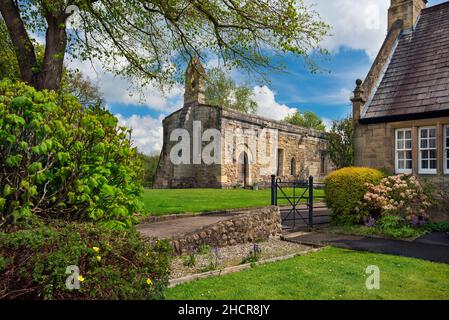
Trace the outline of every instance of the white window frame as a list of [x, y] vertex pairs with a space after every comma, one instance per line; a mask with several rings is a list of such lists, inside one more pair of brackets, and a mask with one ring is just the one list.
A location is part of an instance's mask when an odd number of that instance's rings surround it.
[[449, 124], [448, 124], [444, 126], [444, 135], [443, 133], [444, 141], [444, 164], [444, 174], [449, 174], [449, 159], [448, 155], [449, 149]]
[[[410, 128], [401, 128], [395, 130], [395, 172], [398, 174], [411, 174], [413, 171], [413, 136], [412, 129]], [[405, 168], [401, 169], [399, 169], [399, 158], [398, 153], [401, 152], [406, 152], [408, 151], [412, 152], [412, 157], [409, 159], [405, 159], [404, 162]], [[409, 139], [405, 139], [405, 133], [410, 130], [411, 138], [411, 148], [405, 148], [405, 141]], [[398, 145], [398, 140], [399, 132], [403, 132], [404, 134], [404, 138], [402, 139], [404, 142], [404, 148], [399, 150]], [[411, 160], [412, 162], [412, 168], [408, 169], [406, 168], [407, 160]]]
[[[418, 160], [419, 162], [418, 166], [419, 170], [419, 174], [437, 174], [438, 162], [438, 158], [437, 137], [437, 128], [434, 126], [430, 126], [426, 127], [420, 127], [419, 130], [418, 138], [419, 154]], [[435, 148], [430, 148], [428, 144], [427, 148], [421, 148], [421, 132], [424, 130], [434, 129], [435, 131]], [[421, 151], [425, 151], [428, 150], [429, 152], [429, 157], [430, 157], [430, 152], [431, 150], [435, 150], [436, 157], [435, 158], [436, 164], [436, 168], [434, 169], [426, 168], [422, 168], [422, 155]], [[429, 159], [427, 160], [432, 159], [434, 158], [427, 158]], [[429, 137], [425, 138], [429, 140]], [[430, 163], [429, 161], [429, 165], [430, 167]]]

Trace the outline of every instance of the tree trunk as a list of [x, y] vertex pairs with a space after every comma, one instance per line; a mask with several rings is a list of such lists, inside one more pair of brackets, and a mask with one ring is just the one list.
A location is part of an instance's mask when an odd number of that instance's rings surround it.
[[41, 66], [38, 65], [34, 47], [28, 35], [20, 15], [20, 11], [13, 0], [0, 0], [0, 11], [5, 21], [11, 39], [15, 49], [21, 75], [21, 79], [38, 90], [42, 90], [46, 89], [53, 90], [59, 90], [61, 82], [65, 52], [67, 44], [67, 36], [65, 26], [66, 19], [71, 15], [63, 11], [62, 8], [60, 12], [46, 12], [45, 17], [47, 24], [45, 54], [43, 62]]
[[36, 79], [35, 75], [33, 72], [33, 67], [37, 67], [37, 63], [33, 44], [32, 43], [25, 28], [24, 24], [20, 16], [19, 10], [16, 6], [13, 0], [0, 0], [0, 11], [2, 15], [9, 32], [10, 39], [12, 40], [15, 50], [22, 80], [34, 86]]
[[38, 77], [35, 87], [39, 90], [47, 89], [52, 90], [58, 90], [60, 86], [62, 76], [64, 59], [67, 43], [67, 36], [65, 27], [65, 23], [67, 16], [65, 13], [56, 17], [49, 15], [46, 18], [48, 27], [46, 34], [46, 46], [44, 60], [42, 65], [42, 69]]

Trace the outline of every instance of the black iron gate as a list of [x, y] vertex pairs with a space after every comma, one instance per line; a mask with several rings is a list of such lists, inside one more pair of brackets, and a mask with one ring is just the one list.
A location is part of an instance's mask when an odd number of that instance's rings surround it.
[[312, 176], [307, 180], [303, 180], [283, 181], [272, 174], [271, 179], [271, 203], [272, 205], [281, 207], [282, 223], [283, 227], [289, 229], [295, 229], [299, 227], [307, 227], [310, 229], [317, 225], [327, 224], [328, 222], [325, 218], [330, 217], [324, 204], [324, 194], [315, 192], [318, 189], [323, 188], [323, 184], [315, 183]]

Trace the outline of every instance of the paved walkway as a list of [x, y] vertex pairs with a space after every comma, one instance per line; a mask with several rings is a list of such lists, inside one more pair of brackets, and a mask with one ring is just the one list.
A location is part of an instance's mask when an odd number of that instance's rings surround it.
[[[203, 215], [182, 217], [181, 216], [170, 219], [153, 222], [142, 223], [136, 227], [143, 235], [161, 239], [166, 239], [196, 231], [204, 227], [208, 226], [230, 219], [234, 216], [245, 212], [245, 209], [236, 211], [221, 213], [216, 213]], [[303, 205], [300, 210], [301, 214], [291, 212], [290, 207], [281, 207], [281, 214], [282, 218], [288, 217], [289, 220], [295, 218], [295, 221], [286, 221], [282, 224], [284, 229], [308, 229], [308, 209]], [[328, 209], [319, 207], [315, 212], [317, 216], [314, 220], [315, 223], [320, 224], [329, 222]]]
[[141, 232], [144, 236], [153, 237], [163, 239], [171, 238], [175, 236], [192, 232], [200, 229], [204, 227], [218, 223], [218, 222], [230, 219], [238, 213], [223, 213], [219, 214], [202, 215], [176, 218], [174, 219], [160, 221], [140, 224], [136, 226], [136, 229]]
[[449, 235], [446, 233], [436, 233], [424, 236], [411, 242], [359, 236], [332, 234], [328, 233], [313, 232], [313, 233], [294, 234], [288, 235], [285, 238], [290, 241], [302, 244], [323, 246], [328, 245], [341, 248], [387, 254], [423, 259], [435, 262], [445, 263], [449, 264]]

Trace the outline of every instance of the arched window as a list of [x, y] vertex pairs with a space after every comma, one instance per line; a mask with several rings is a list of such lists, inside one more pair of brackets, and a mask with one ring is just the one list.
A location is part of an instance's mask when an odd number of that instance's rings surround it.
[[296, 165], [295, 160], [296, 159], [292, 158], [290, 163], [291, 173], [290, 172], [291, 176], [295, 176], [296, 174]]

